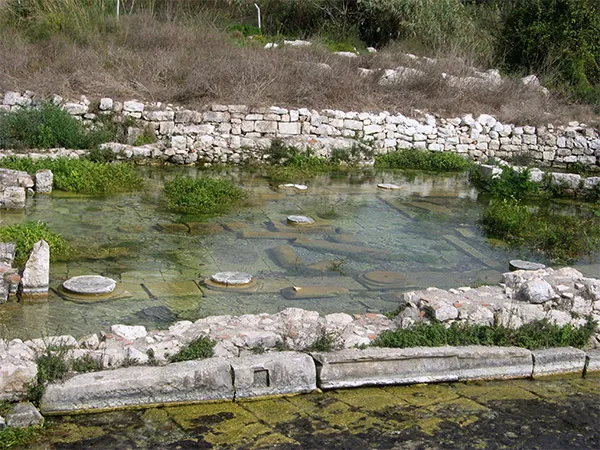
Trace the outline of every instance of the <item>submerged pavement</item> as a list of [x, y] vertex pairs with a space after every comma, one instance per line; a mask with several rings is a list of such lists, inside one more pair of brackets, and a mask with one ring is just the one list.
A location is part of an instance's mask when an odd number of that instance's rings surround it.
[[46, 434], [30, 448], [59, 449], [182, 449], [195, 448], [252, 449], [270, 448], [285, 449], [404, 449], [470, 448], [485, 449], [509, 448], [544, 449], [600, 448], [600, 374], [584, 379], [580, 377], [534, 380], [498, 381], [362, 388], [260, 400], [215, 403], [48, 418]]

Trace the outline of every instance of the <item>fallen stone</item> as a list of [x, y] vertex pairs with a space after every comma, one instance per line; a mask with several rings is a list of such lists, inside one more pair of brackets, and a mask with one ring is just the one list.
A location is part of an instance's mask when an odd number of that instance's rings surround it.
[[78, 375], [62, 383], [49, 384], [41, 402], [41, 410], [45, 413], [61, 413], [79, 410], [91, 410], [132, 406], [155, 405], [183, 402], [191, 402], [211, 400], [233, 400], [234, 396], [230, 364], [223, 358], [212, 358], [204, 360], [198, 360], [174, 363], [161, 367], [138, 366]]
[[26, 199], [26, 188], [21, 187], [17, 186], [7, 186], [1, 191], [0, 198], [0, 203], [4, 208], [9, 209], [22, 209], [25, 207]]
[[308, 186], [302, 184], [298, 184], [286, 183], [287, 184], [283, 184], [279, 185], [279, 188], [291, 188], [297, 190], [303, 191], [308, 189]]
[[395, 185], [397, 184], [385, 183], [381, 183], [377, 185], [378, 188], [388, 190], [396, 190], [401, 189], [401, 186]]
[[0, 262], [6, 264], [11, 265], [14, 259], [15, 253], [15, 243], [0, 243]]
[[43, 169], [37, 171], [34, 176], [35, 180], [35, 192], [42, 193], [51, 193], [53, 184], [53, 174], [51, 170], [47, 169]]
[[116, 285], [116, 281], [110, 278], [97, 275], [85, 275], [81, 276], [73, 277], [63, 282], [63, 288], [71, 292], [82, 295], [99, 295], [108, 294], [114, 291]]
[[524, 300], [534, 304], [540, 304], [553, 299], [557, 297], [551, 285], [543, 279], [537, 278], [526, 282], [521, 287], [518, 294], [519, 297]]
[[304, 264], [303, 260], [297, 255], [293, 247], [288, 245], [282, 245], [271, 249], [270, 248], [267, 252], [270, 257], [275, 263], [281, 267], [286, 268], [296, 268]]
[[520, 270], [536, 270], [545, 269], [546, 267], [545, 265], [538, 263], [520, 260], [510, 260], [509, 263], [509, 268], [511, 271]]
[[35, 302], [47, 300], [49, 284], [50, 252], [49, 246], [46, 241], [42, 240], [35, 243], [32, 252], [26, 264], [21, 281], [20, 300], [23, 302]]
[[261, 355], [256, 355], [232, 359], [230, 361], [234, 376], [235, 398], [243, 398], [270, 395], [278, 395], [296, 393], [308, 393], [316, 389], [316, 370], [314, 360], [307, 354], [294, 352], [278, 352]]
[[147, 329], [143, 326], [130, 326], [117, 324], [111, 326], [111, 330], [115, 335], [123, 338], [129, 340], [133, 340], [147, 336]]
[[527, 378], [531, 377], [533, 372], [533, 360], [531, 351], [523, 348], [513, 347], [496, 347], [474, 346], [456, 347], [459, 364], [458, 380]]
[[27, 386], [35, 380], [37, 373], [37, 364], [33, 361], [13, 357], [11, 358], [0, 358], [0, 400], [5, 400], [12, 401], [19, 400], [25, 397], [27, 390]]
[[581, 350], [571, 347], [563, 347], [561, 348], [552, 348], [532, 351], [534, 363], [533, 374], [534, 378], [548, 375], [570, 373], [583, 373], [586, 362], [586, 353]]
[[14, 405], [6, 416], [6, 423], [8, 427], [24, 428], [29, 426], [40, 425], [45, 421], [43, 417], [34, 405], [28, 402], [24, 402], [22, 403], [18, 403]]

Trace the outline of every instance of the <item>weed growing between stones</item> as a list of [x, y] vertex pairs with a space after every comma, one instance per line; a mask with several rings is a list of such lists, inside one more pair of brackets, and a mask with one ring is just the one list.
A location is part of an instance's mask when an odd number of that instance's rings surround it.
[[55, 189], [93, 195], [110, 194], [138, 189], [143, 186], [143, 178], [137, 174], [134, 166], [129, 164], [109, 164], [96, 162], [86, 159], [54, 158], [45, 158], [34, 161], [30, 158], [7, 157], [0, 160], [0, 167], [32, 173], [42, 169], [50, 169], [54, 176], [53, 185]]
[[90, 354], [86, 354], [70, 361], [70, 369], [76, 372], [82, 373], [93, 372], [102, 370], [102, 365], [100, 361], [94, 358]]
[[336, 350], [336, 338], [334, 334], [330, 333], [324, 333], [312, 344], [307, 348], [308, 351], [319, 352], [328, 352]]
[[208, 358], [212, 357], [214, 354], [214, 347], [216, 342], [206, 337], [201, 337], [191, 342], [177, 353], [169, 358], [169, 362], [177, 362]]
[[50, 230], [47, 224], [40, 222], [29, 221], [1, 228], [0, 229], [0, 242], [11, 242], [15, 244], [15, 264], [19, 266], [24, 265], [28, 258], [32, 250], [35, 243], [43, 239], [47, 242], [50, 248], [50, 254], [51, 260], [58, 260], [66, 258], [71, 254], [72, 249], [62, 236]]
[[226, 179], [200, 178], [195, 178], [188, 176], [179, 176], [171, 181], [166, 183], [164, 190], [168, 200], [169, 207], [182, 212], [204, 214], [216, 213], [224, 210], [237, 204], [244, 196], [242, 189]]
[[24, 428], [8, 427], [0, 430], [0, 449], [8, 449], [17, 447], [21, 448], [25, 448], [36, 436], [41, 427], [34, 426]]
[[487, 193], [496, 198], [511, 198], [520, 199], [544, 193], [541, 185], [530, 180], [530, 170], [517, 171], [510, 167], [503, 165], [501, 174], [490, 179], [485, 179], [481, 176], [477, 167], [473, 167], [470, 173], [470, 181], [480, 190]]
[[44, 353], [36, 358], [37, 370], [36, 379], [28, 385], [27, 399], [37, 406], [39, 405], [47, 384], [54, 381], [63, 380], [69, 370], [69, 366], [65, 359], [66, 348], [63, 347], [55, 351], [47, 348]]
[[412, 169], [445, 172], [460, 172], [469, 170], [472, 167], [473, 163], [467, 159], [455, 153], [449, 152], [437, 152], [413, 149], [401, 149], [375, 157], [375, 167], [385, 169]]
[[547, 208], [540, 208], [535, 213], [519, 201], [512, 198], [501, 200], [493, 200], [484, 212], [480, 222], [488, 236], [499, 238], [514, 246], [522, 246], [540, 252], [554, 262], [561, 263], [568, 263], [590, 255], [600, 243], [600, 222], [593, 212], [586, 211], [576, 216], [572, 216], [552, 214]]
[[99, 127], [92, 129], [85, 126], [62, 108], [51, 103], [43, 103], [39, 106], [23, 108], [9, 112], [0, 113], [0, 148], [22, 149], [35, 148], [51, 148], [64, 147], [72, 149], [88, 149], [96, 147], [101, 143], [111, 140], [113, 136], [107, 128]]
[[531, 349], [572, 346], [578, 348], [584, 347], [593, 335], [596, 323], [589, 317], [587, 321], [583, 326], [575, 327], [569, 324], [562, 326], [552, 324], [546, 320], [537, 321], [526, 324], [517, 329], [508, 328], [501, 325], [487, 326], [456, 322], [449, 326], [437, 321], [418, 324], [411, 328], [385, 331], [377, 337], [373, 343], [375, 347], [408, 348], [422, 346], [426, 347], [475, 345], [496, 346], [516, 346]]

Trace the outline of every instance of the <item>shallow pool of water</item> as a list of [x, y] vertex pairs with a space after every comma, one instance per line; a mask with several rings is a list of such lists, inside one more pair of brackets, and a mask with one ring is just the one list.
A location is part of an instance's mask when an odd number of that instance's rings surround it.
[[[259, 174], [235, 172], [226, 173], [247, 191], [247, 204], [221, 216], [205, 219], [181, 215], [167, 210], [162, 192], [163, 183], [178, 174], [202, 175], [197, 168], [140, 167], [148, 182], [144, 192], [97, 198], [55, 192], [50, 196], [37, 196], [29, 200], [25, 213], [0, 212], [2, 226], [26, 220], [42, 220], [77, 247], [89, 248], [87, 258], [51, 265], [51, 293], [48, 303], [29, 305], [11, 302], [0, 306], [0, 336], [28, 338], [65, 332], [77, 336], [109, 328], [112, 323], [139, 324], [161, 329], [174, 321], [221, 314], [272, 313], [287, 307], [298, 307], [326, 313], [343, 311], [350, 313], [393, 311], [400, 292], [433, 286], [452, 287], [497, 282], [512, 258], [532, 256], [514, 251], [485, 238], [477, 225], [483, 206], [465, 175], [444, 176], [410, 172], [366, 172], [301, 180], [310, 186], [307, 191], [280, 188]], [[119, 285], [110, 299], [98, 301], [68, 298], [60, 289], [61, 283], [71, 276], [97, 274], [114, 278]], [[220, 271], [240, 271], [252, 274], [258, 283], [246, 291], [212, 290], [202, 285], [203, 278]], [[298, 299], [283, 297], [281, 289], [293, 287], [324, 286], [341, 294], [330, 297]], [[313, 227], [288, 226], [287, 215], [306, 215], [317, 221]], [[377, 189], [377, 183], [392, 183], [402, 187], [397, 190]], [[597, 265], [581, 266], [588, 275], [595, 275]]]

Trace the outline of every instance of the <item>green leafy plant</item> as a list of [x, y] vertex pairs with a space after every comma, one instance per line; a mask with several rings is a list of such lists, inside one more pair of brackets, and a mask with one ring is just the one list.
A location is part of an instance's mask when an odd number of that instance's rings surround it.
[[199, 359], [209, 358], [214, 355], [214, 351], [215, 341], [214, 341], [207, 337], [200, 337], [189, 343], [186, 347], [181, 349], [177, 354], [173, 355], [169, 358], [170, 362], [178, 362]]
[[336, 346], [336, 336], [331, 333], [323, 333], [316, 341], [307, 348], [308, 351], [321, 352], [329, 352], [335, 350]]
[[169, 207], [183, 212], [192, 213], [206, 214], [219, 212], [235, 205], [245, 196], [242, 189], [231, 182], [223, 179], [203, 178], [195, 178], [187, 176], [179, 176], [171, 181], [166, 183], [164, 190], [168, 200]]
[[469, 160], [453, 152], [436, 152], [413, 149], [401, 149], [375, 157], [375, 167], [387, 169], [413, 169], [445, 172], [458, 171], [460, 172], [469, 170], [473, 164]]
[[39, 106], [23, 108], [8, 112], [0, 113], [0, 148], [13, 148], [17, 149], [36, 148], [49, 148], [64, 147], [74, 149], [88, 149], [93, 148], [106, 141], [111, 140], [112, 136], [108, 130], [100, 126], [93, 129], [88, 128], [60, 107], [50, 103], [43, 103]]
[[15, 264], [20, 265], [24, 265], [32, 250], [35, 243], [43, 239], [47, 242], [50, 248], [50, 254], [51, 260], [58, 260], [66, 258], [70, 255], [72, 250], [70, 246], [62, 236], [50, 230], [47, 224], [43, 222], [37, 222], [29, 221], [5, 227], [0, 228], [0, 242], [11, 242], [15, 244]]
[[470, 181], [479, 189], [490, 194], [492, 197], [521, 199], [542, 193], [541, 186], [530, 179], [530, 171], [527, 169], [517, 171], [510, 167], [502, 165], [502, 173], [491, 178], [482, 178], [477, 166], [473, 166], [470, 172]]
[[54, 174], [53, 185], [55, 189], [93, 195], [110, 194], [138, 189], [143, 186], [143, 179], [136, 171], [134, 165], [122, 163], [109, 164], [97, 162], [87, 159], [55, 158], [43, 158], [35, 161], [30, 158], [7, 157], [0, 159], [0, 167], [33, 173], [41, 169], [50, 169]]
[[31, 426], [26, 428], [8, 427], [0, 430], [0, 449], [5, 450], [13, 448], [25, 448], [35, 437], [42, 428], [38, 426]]
[[587, 323], [579, 327], [574, 327], [569, 324], [562, 326], [552, 324], [546, 320], [537, 321], [526, 324], [517, 329], [508, 328], [501, 325], [489, 326], [455, 322], [449, 326], [437, 321], [429, 323], [420, 323], [410, 328], [385, 331], [376, 338], [372, 345], [379, 347], [406, 348], [422, 346], [429, 347], [446, 346], [482, 345], [489, 346], [517, 346], [532, 349], [554, 347], [570, 346], [581, 348], [588, 343], [595, 330], [596, 324], [593, 320], [588, 319]]
[[103, 369], [102, 365], [100, 361], [94, 358], [90, 354], [86, 354], [78, 358], [71, 360], [69, 364], [71, 370], [81, 373], [93, 372], [98, 371]]
[[53, 350], [46, 348], [44, 353], [36, 358], [37, 370], [36, 379], [28, 385], [27, 399], [38, 407], [45, 390], [47, 383], [59, 380], [63, 380], [69, 370], [69, 366], [65, 359], [66, 348], [62, 348], [58, 350]]

